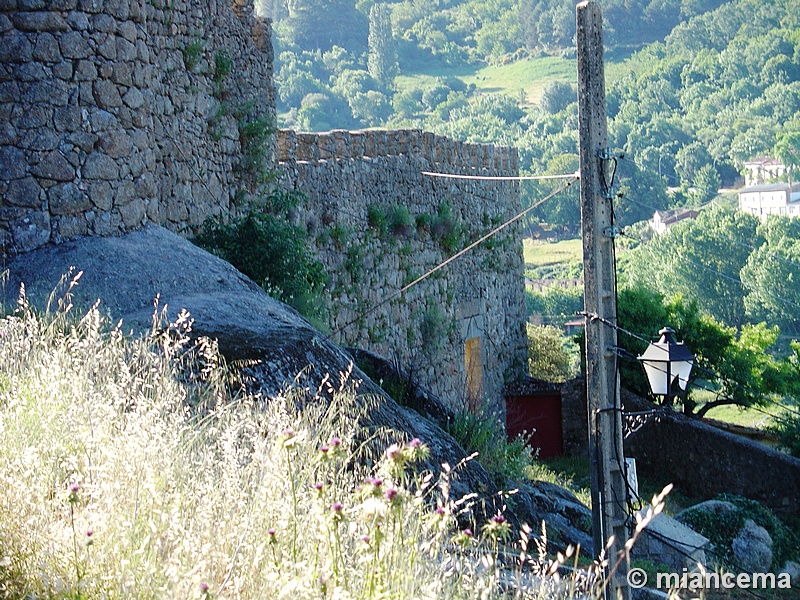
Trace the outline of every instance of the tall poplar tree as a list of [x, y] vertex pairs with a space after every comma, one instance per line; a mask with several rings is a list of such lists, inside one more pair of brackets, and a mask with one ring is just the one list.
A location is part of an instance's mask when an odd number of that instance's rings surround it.
[[391, 83], [398, 70], [397, 54], [392, 35], [391, 16], [391, 9], [384, 3], [373, 4], [370, 10], [369, 17], [368, 58], [368, 71], [373, 78], [385, 86]]

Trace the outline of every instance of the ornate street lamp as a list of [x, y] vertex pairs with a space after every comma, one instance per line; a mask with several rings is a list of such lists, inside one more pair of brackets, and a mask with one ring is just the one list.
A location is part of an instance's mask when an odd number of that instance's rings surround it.
[[673, 337], [676, 331], [667, 327], [658, 332], [661, 336], [658, 342], [650, 344], [643, 354], [638, 357], [644, 367], [652, 393], [657, 396], [664, 396], [664, 404], [671, 404], [674, 396], [671, 390], [676, 379], [680, 390], [686, 390], [695, 357], [688, 349], [683, 342], [676, 342]]

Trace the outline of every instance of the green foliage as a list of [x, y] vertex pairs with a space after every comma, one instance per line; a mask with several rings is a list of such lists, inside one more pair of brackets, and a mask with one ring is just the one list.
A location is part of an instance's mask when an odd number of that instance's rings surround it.
[[368, 59], [368, 69], [373, 78], [384, 85], [390, 84], [398, 69], [397, 60], [397, 55], [392, 35], [391, 18], [391, 10], [388, 4], [378, 3], [371, 7], [369, 14]]
[[570, 104], [577, 101], [576, 90], [568, 83], [558, 81], [554, 81], [545, 86], [540, 99], [539, 104], [540, 109], [551, 114], [555, 114], [560, 112], [565, 109]]
[[194, 70], [201, 59], [204, 49], [204, 41], [195, 38], [189, 45], [182, 49], [182, 54], [185, 68], [189, 71], [194, 71]]
[[442, 202], [439, 207], [438, 213], [434, 215], [430, 223], [430, 229], [432, 238], [438, 241], [443, 250], [448, 254], [452, 254], [461, 249], [461, 245], [464, 237], [464, 226], [459, 217], [454, 214], [450, 203]]
[[450, 328], [448, 318], [437, 304], [426, 310], [422, 316], [419, 327], [421, 339], [422, 350], [430, 356], [434, 355], [442, 349], [449, 335]]
[[709, 538], [714, 546], [716, 555], [724, 561], [727, 566], [740, 572], [742, 566], [735, 564], [732, 548], [732, 541], [747, 520], [751, 519], [758, 525], [765, 528], [773, 540], [773, 560], [771, 570], [776, 572], [789, 560], [796, 560], [800, 555], [800, 541], [794, 533], [771, 512], [756, 501], [733, 495], [723, 494], [714, 499], [734, 504], [735, 510], [720, 510], [714, 513], [688, 509], [682, 514], [682, 520], [696, 531]]
[[556, 286], [549, 286], [540, 291], [534, 291], [526, 290], [526, 307], [528, 315], [537, 314], [541, 315], [546, 322], [551, 323], [561, 324], [575, 317], [576, 313], [584, 308], [583, 287], [563, 288]]
[[781, 447], [795, 457], [800, 458], [800, 417], [794, 412], [785, 412], [775, 419], [768, 425], [767, 429], [777, 436]]
[[530, 376], [548, 381], [561, 382], [569, 380], [577, 374], [579, 366], [580, 352], [575, 342], [563, 334], [562, 330], [553, 326], [539, 326], [528, 324], [527, 329], [528, 351], [528, 368]]
[[233, 66], [233, 60], [227, 52], [223, 50], [215, 53], [214, 58], [214, 70], [212, 76], [213, 81], [217, 84], [221, 84], [226, 77], [230, 74]]
[[623, 273], [623, 280], [660, 290], [681, 290], [687, 297], [696, 301], [701, 309], [724, 323], [736, 326], [747, 321], [743, 299], [746, 292], [737, 277], [747, 261], [753, 246], [758, 246], [764, 240], [757, 234], [758, 220], [750, 214], [716, 207], [701, 212], [697, 219], [683, 221], [633, 251]]
[[[754, 325], [746, 324], [739, 329], [728, 327], [701, 312], [696, 304], [679, 295], [668, 300], [661, 294], [645, 287], [623, 287], [618, 294], [618, 319], [620, 327], [644, 337], [656, 338], [657, 331], [666, 326], [672, 327], [677, 333], [676, 340], [685, 342], [696, 357], [696, 366], [690, 380], [688, 396], [683, 403], [685, 412], [702, 416], [714, 405], [728, 403], [746, 406], [765, 404], [772, 394], [794, 393], [793, 380], [794, 366], [790, 360], [775, 358], [768, 352], [774, 348], [779, 330], [762, 324]], [[620, 361], [620, 378], [623, 386], [641, 395], [647, 395], [649, 388], [641, 366], [635, 360]], [[707, 381], [717, 391], [719, 398], [702, 404], [694, 398], [692, 383], [695, 379]], [[630, 357], [639, 356], [646, 348], [646, 343], [620, 332], [618, 342]]]
[[328, 278], [322, 266], [313, 256], [305, 243], [306, 231], [288, 222], [288, 211], [300, 201], [300, 195], [276, 190], [265, 197], [259, 206], [253, 205], [245, 217], [227, 224], [216, 218], [209, 218], [204, 224], [202, 232], [193, 240], [199, 246], [219, 256], [261, 285], [267, 292], [309, 317], [318, 316], [322, 307], [322, 295]]
[[478, 452], [477, 460], [490, 474], [498, 486], [502, 487], [527, 476], [527, 468], [532, 464], [532, 452], [521, 435], [509, 443], [502, 423], [485, 408], [477, 412], [463, 411], [457, 412], [452, 421], [445, 428], [469, 453]]
[[267, 159], [270, 148], [269, 140], [276, 131], [274, 122], [271, 118], [248, 114], [250, 112], [243, 109], [239, 122], [239, 133], [242, 150], [242, 159], [240, 167], [252, 180], [255, 185], [265, 183], [270, 175], [269, 167]]

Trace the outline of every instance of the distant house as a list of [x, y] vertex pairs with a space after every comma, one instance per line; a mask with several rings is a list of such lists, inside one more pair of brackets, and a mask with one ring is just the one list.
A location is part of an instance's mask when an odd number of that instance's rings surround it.
[[795, 217], [800, 216], [800, 183], [789, 184], [785, 183], [766, 183], [747, 187], [739, 191], [738, 195], [739, 201], [739, 210], [748, 212], [764, 220], [769, 214], [777, 214]]
[[753, 187], [769, 183], [773, 183], [781, 177], [786, 174], [786, 167], [777, 159], [766, 156], [762, 156], [746, 161], [743, 168], [746, 188]]
[[688, 219], [694, 219], [698, 217], [699, 211], [692, 209], [675, 209], [677, 210], [659, 211], [655, 212], [649, 223], [653, 230], [659, 235], [664, 233], [668, 228], [681, 221]]

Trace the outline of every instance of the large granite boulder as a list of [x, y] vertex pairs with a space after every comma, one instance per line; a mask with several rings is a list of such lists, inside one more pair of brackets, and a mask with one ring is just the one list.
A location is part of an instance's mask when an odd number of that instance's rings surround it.
[[[122, 319], [124, 331], [142, 331], [152, 327], [155, 297], [172, 320], [185, 308], [194, 320], [192, 334], [214, 338], [229, 363], [241, 364], [253, 389], [267, 398], [293, 387], [309, 390], [311, 395], [325, 400], [326, 380], [338, 387], [343, 375], [359, 387], [356, 402], [360, 403], [365, 439], [378, 431], [382, 440], [407, 440], [417, 436], [430, 446], [431, 456], [426, 467], [437, 473], [445, 463], [455, 467], [468, 456], [462, 447], [435, 423], [413, 410], [398, 404], [354, 365], [351, 355], [325, 337], [293, 309], [271, 298], [257, 285], [226, 262], [159, 226], [152, 225], [120, 237], [88, 237], [41, 249], [16, 257], [9, 267], [9, 276], [3, 292], [6, 307], [13, 305], [24, 282], [27, 298], [36, 306], [44, 306], [61, 279], [72, 268], [83, 273], [71, 292], [76, 311], [90, 307], [98, 300], [114, 320]], [[540, 518], [550, 519], [564, 545], [580, 543], [588, 549], [587, 509], [565, 490], [533, 485], [521, 488], [514, 510], [507, 513], [514, 524], [529, 523], [536, 529]], [[503, 507], [500, 495], [488, 473], [474, 460], [464, 462], [453, 478], [450, 493], [453, 499], [479, 492], [471, 517], [479, 523]]]

